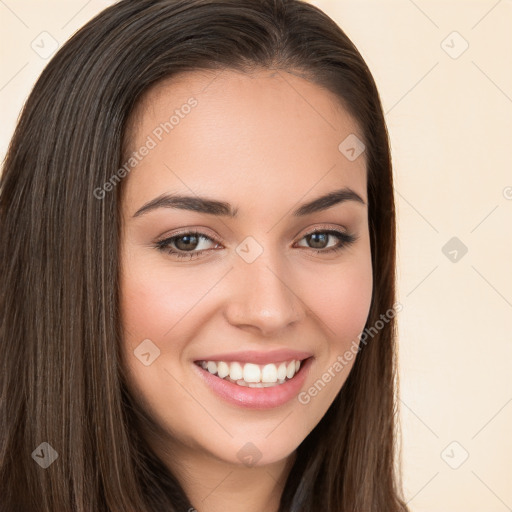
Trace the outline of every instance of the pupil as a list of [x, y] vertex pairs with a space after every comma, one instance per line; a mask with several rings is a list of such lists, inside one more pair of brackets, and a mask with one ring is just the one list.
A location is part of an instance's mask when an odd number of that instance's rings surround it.
[[[310, 236], [310, 241], [313, 241], [313, 244], [320, 243], [320, 246], [314, 246], [314, 248], [323, 248], [326, 241], [328, 235], [324, 233], [315, 233], [311, 235]], [[320, 238], [322, 240], [317, 240]]]
[[[197, 245], [197, 236], [193, 235], [186, 235], [178, 238], [175, 243], [178, 248], [178, 249], [185, 250], [193, 248]], [[185, 242], [181, 248], [180, 246], [180, 241], [183, 241], [181, 240], [185, 240]]]

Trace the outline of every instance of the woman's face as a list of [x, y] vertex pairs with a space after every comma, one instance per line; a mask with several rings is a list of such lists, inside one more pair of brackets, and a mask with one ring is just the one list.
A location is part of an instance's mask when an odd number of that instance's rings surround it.
[[[159, 441], [173, 453], [194, 456], [206, 455], [231, 464], [262, 465], [281, 461], [291, 454], [323, 417], [349, 374], [370, 307], [372, 275], [367, 206], [365, 153], [358, 144], [360, 129], [331, 93], [291, 73], [263, 70], [251, 75], [225, 70], [217, 77], [211, 72], [187, 72], [148, 91], [132, 119], [128, 151], [135, 166], [123, 182], [121, 266], [121, 302], [124, 337], [123, 356], [131, 390], [165, 435]], [[345, 190], [333, 199], [315, 202], [318, 198]]]

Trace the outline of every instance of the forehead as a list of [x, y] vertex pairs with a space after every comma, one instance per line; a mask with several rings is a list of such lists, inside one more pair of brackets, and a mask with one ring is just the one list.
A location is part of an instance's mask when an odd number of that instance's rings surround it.
[[158, 84], [147, 92], [137, 106], [128, 125], [126, 157], [146, 145], [152, 147], [130, 173], [126, 183], [128, 199], [135, 196], [131, 193], [136, 189], [137, 196], [148, 200], [164, 192], [185, 192], [227, 198], [233, 195], [256, 206], [257, 201], [263, 207], [270, 207], [283, 199], [283, 194], [293, 202], [310, 192], [314, 195], [341, 185], [355, 189], [366, 201], [366, 167], [365, 154], [351, 162], [338, 148], [348, 136], [363, 137], [357, 124], [333, 93], [294, 74], [280, 70], [264, 70], [248, 74], [230, 70], [218, 71], [197, 71], [182, 73]]

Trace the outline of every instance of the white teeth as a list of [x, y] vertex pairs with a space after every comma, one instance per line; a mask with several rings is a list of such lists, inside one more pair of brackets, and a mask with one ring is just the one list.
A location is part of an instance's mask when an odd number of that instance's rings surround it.
[[261, 379], [262, 383], [273, 383], [277, 382], [277, 369], [275, 364], [268, 364], [263, 367], [262, 372]]
[[301, 360], [293, 360], [274, 364], [259, 365], [252, 363], [248, 363], [242, 364], [238, 362], [212, 361], [201, 361], [197, 363], [210, 373], [224, 379], [242, 386], [251, 387], [270, 387], [284, 383], [288, 379], [292, 379], [299, 370], [301, 365]]
[[245, 363], [243, 370], [243, 379], [248, 383], [257, 383], [261, 381], [261, 371], [258, 365], [250, 363]]
[[235, 362], [234, 362], [229, 365], [230, 366], [230, 370], [229, 374], [230, 378], [234, 381], [237, 381], [243, 378], [243, 371], [242, 367], [239, 363]]
[[283, 380], [286, 378], [287, 372], [287, 367], [286, 363], [281, 363], [278, 368], [277, 371], [277, 379], [279, 380]]
[[295, 372], [295, 361], [292, 361], [288, 364], [287, 369], [287, 375], [286, 373], [287, 378], [291, 379], [294, 376]]
[[220, 361], [217, 366], [217, 373], [220, 378], [223, 378], [230, 374], [230, 370], [229, 366], [226, 362]]

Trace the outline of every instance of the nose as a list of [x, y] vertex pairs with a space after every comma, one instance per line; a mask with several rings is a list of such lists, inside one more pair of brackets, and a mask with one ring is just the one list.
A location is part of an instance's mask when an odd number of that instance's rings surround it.
[[245, 330], [252, 330], [260, 336], [272, 336], [294, 323], [298, 324], [305, 316], [305, 305], [294, 289], [294, 284], [289, 272], [284, 271], [284, 265], [279, 265], [273, 260], [266, 256], [266, 251], [250, 264], [241, 259], [236, 262], [234, 271], [230, 277], [230, 284], [231, 288], [225, 311], [225, 316], [229, 323]]

